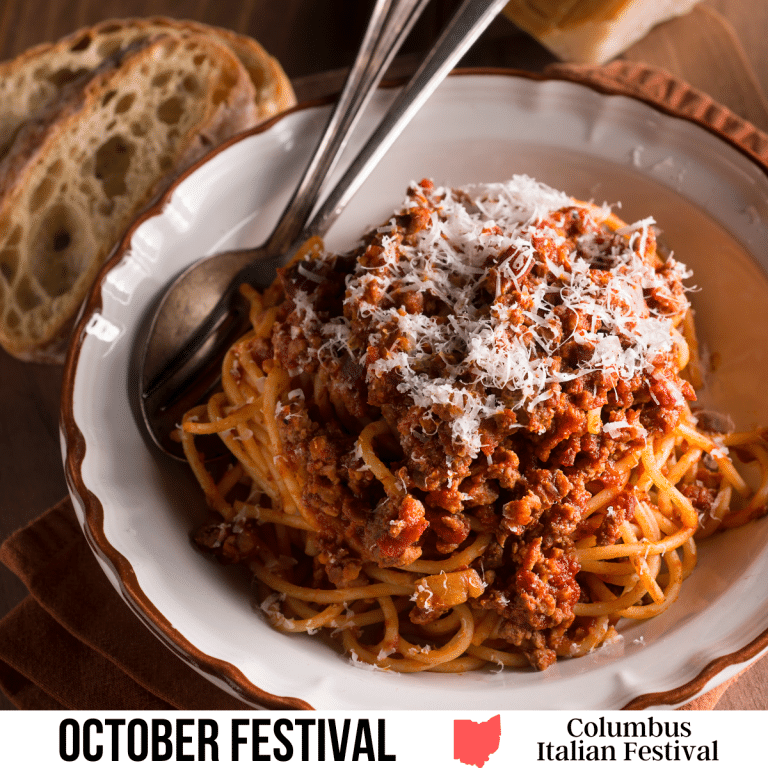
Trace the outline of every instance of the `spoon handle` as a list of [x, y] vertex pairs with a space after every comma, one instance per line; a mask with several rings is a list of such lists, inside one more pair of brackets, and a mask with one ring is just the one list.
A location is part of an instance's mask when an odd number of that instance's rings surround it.
[[263, 247], [268, 251], [279, 253], [287, 250], [305, 228], [309, 216], [316, 205], [321, 187], [335, 165], [359, 117], [398, 50], [429, 0], [377, 0], [355, 61], [347, 77], [343, 89], [310, 161], [276, 227]]
[[390, 107], [386, 115], [302, 233], [301, 242], [313, 235], [323, 236], [412, 118], [503, 7], [507, 0], [465, 0], [445, 29], [430, 53]]

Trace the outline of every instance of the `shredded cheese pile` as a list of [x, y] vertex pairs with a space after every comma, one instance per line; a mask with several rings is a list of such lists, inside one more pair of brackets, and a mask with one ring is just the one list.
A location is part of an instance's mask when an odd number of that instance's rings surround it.
[[[669, 291], [668, 277], [659, 274], [646, 254], [653, 219], [645, 219], [609, 234], [598, 224], [610, 215], [608, 208], [587, 207], [597, 225], [577, 239], [575, 249], [562, 234], [566, 213], [558, 219], [553, 212], [577, 209], [572, 198], [526, 176], [516, 176], [507, 182], [469, 186], [459, 189], [413, 187], [404, 209], [430, 208], [429, 220], [407, 246], [399, 235], [395, 218], [375, 233], [383, 250], [374, 266], [361, 261], [348, 279], [345, 304], [371, 332], [362, 351], [348, 346], [353, 325], [348, 316], [319, 325], [327, 349], [353, 355], [365, 367], [368, 383], [393, 371], [398, 377], [397, 390], [432, 415], [450, 413], [452, 439], [474, 458], [482, 448], [478, 428], [483, 420], [506, 411], [531, 410], [557, 393], [560, 384], [596, 370], [627, 380], [652, 370], [654, 358], [672, 347], [672, 319], [650, 310], [644, 297]], [[401, 298], [405, 292], [439, 303], [444, 310], [435, 314], [405, 311]], [[578, 367], [565, 370], [557, 351], [570, 340], [584, 347]], [[307, 323], [318, 323], [308, 295], [295, 300]], [[666, 265], [681, 279], [687, 276], [684, 266], [669, 259]], [[570, 331], [563, 324], [570, 313], [580, 319]], [[371, 346], [380, 348], [375, 360], [366, 364]], [[435, 376], [435, 360], [441, 361]]]

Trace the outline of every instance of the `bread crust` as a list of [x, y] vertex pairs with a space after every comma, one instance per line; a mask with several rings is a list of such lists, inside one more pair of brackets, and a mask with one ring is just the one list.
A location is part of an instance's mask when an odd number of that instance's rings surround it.
[[[277, 61], [250, 37], [200, 23], [160, 17], [116, 19], [81, 29], [54, 43], [41, 44], [0, 66], [0, 346], [24, 361], [62, 363], [75, 315], [96, 273], [134, 218], [164, 190], [178, 174], [206, 153], [211, 147], [295, 104], [295, 98], [290, 82]], [[33, 209], [49, 168], [69, 136], [98, 113], [98, 105], [112, 90], [118, 99], [127, 88], [128, 76], [144, 63], [152, 74], [161, 71], [163, 57], [160, 50], [187, 40], [221, 60], [221, 75], [218, 87], [227, 97], [199, 114], [196, 124], [173, 142], [172, 156], [163, 170], [133, 179], [130, 206], [120, 206], [113, 227], [104, 226], [94, 210], [116, 204], [97, 189], [88, 201], [72, 200], [72, 189], [82, 179], [73, 179], [68, 189], [60, 184], [48, 208]], [[41, 250], [33, 230], [45, 231], [52, 206], [64, 223], [62, 233], [47, 232], [48, 244]], [[101, 129], [104, 141], [115, 138], [97, 119], [91, 132], [83, 131], [89, 141]], [[149, 126], [147, 140], [155, 142], [149, 152], [167, 153]], [[76, 226], [83, 218], [98, 222], [98, 226]], [[21, 218], [24, 231], [20, 238], [16, 232]], [[107, 161], [120, 163], [121, 157], [113, 154]], [[92, 177], [87, 183], [99, 187]], [[67, 247], [56, 249], [66, 239]], [[61, 269], [61, 280], [54, 274]]]
[[259, 119], [264, 120], [294, 105], [296, 101], [290, 81], [277, 60], [252, 38], [218, 27], [194, 21], [155, 16], [144, 18], [126, 18], [109, 20], [79, 29], [56, 42], [39, 44], [11, 60], [0, 62], [0, 157], [8, 149], [21, 125], [34, 113], [46, 108], [57, 99], [61, 88], [78, 79], [88, 76], [107, 59], [125, 48], [160, 34], [189, 33], [208, 35], [231, 48], [246, 69], [254, 86], [254, 101]]
[[[167, 186], [174, 177], [218, 143], [258, 123], [253, 84], [244, 68], [230, 49], [209, 36], [186, 34], [165, 35], [135, 44], [102, 63], [82, 84], [78, 79], [61, 90], [56, 100], [22, 127], [0, 165], [0, 269], [5, 268], [0, 280], [0, 343], [12, 354], [25, 360], [60, 361], [64, 351], [61, 344], [96, 273], [130, 223]], [[169, 114], [153, 123], [146, 115], [148, 110], [170, 110]], [[202, 90], [183, 103], [178, 93], [193, 86]], [[210, 64], [202, 75], [196, 60], [201, 57]], [[131, 130], [147, 130], [142, 137], [131, 136]], [[128, 105], [122, 113], [121, 98]]]

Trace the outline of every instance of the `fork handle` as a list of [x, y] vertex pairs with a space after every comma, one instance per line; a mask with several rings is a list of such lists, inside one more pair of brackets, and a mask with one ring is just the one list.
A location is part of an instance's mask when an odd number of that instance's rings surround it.
[[276, 227], [264, 245], [267, 251], [277, 253], [285, 252], [296, 240], [304, 229], [312, 211], [316, 206], [321, 188], [335, 165], [354, 127], [389, 65], [429, 0], [377, 0], [355, 61], [347, 77], [342, 91], [308, 165]]
[[502, 8], [508, 0], [465, 0], [445, 29], [430, 53], [390, 107], [386, 115], [302, 233], [298, 244], [313, 235], [324, 236], [373, 169], [382, 158], [406, 126], [448, 73], [459, 61]]

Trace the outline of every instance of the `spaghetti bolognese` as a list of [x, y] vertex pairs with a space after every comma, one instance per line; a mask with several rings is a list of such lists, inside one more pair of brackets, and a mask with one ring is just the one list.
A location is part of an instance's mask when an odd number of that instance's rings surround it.
[[[318, 240], [310, 241], [263, 294], [245, 285], [253, 329], [230, 349], [222, 367], [222, 391], [186, 415], [178, 435], [216, 519], [197, 530], [196, 543], [225, 563], [247, 562], [255, 577], [261, 609], [273, 627], [288, 633], [328, 630], [355, 660], [396, 671], [460, 672], [492, 664], [546, 668], [559, 656], [580, 656], [613, 638], [619, 618], [648, 619], [674, 603], [696, 562], [696, 539], [765, 514], [768, 497], [768, 453], [764, 432], [720, 433], [690, 409], [702, 376], [682, 263], [658, 253], [653, 219], [626, 224], [607, 208], [580, 202], [522, 175], [504, 183], [438, 189], [428, 179], [410, 187], [403, 207], [348, 254], [329, 254]], [[195, 435], [217, 433], [232, 453], [232, 464], [215, 477], [195, 445]], [[731, 452], [760, 468], [755, 491], [731, 459]]]

